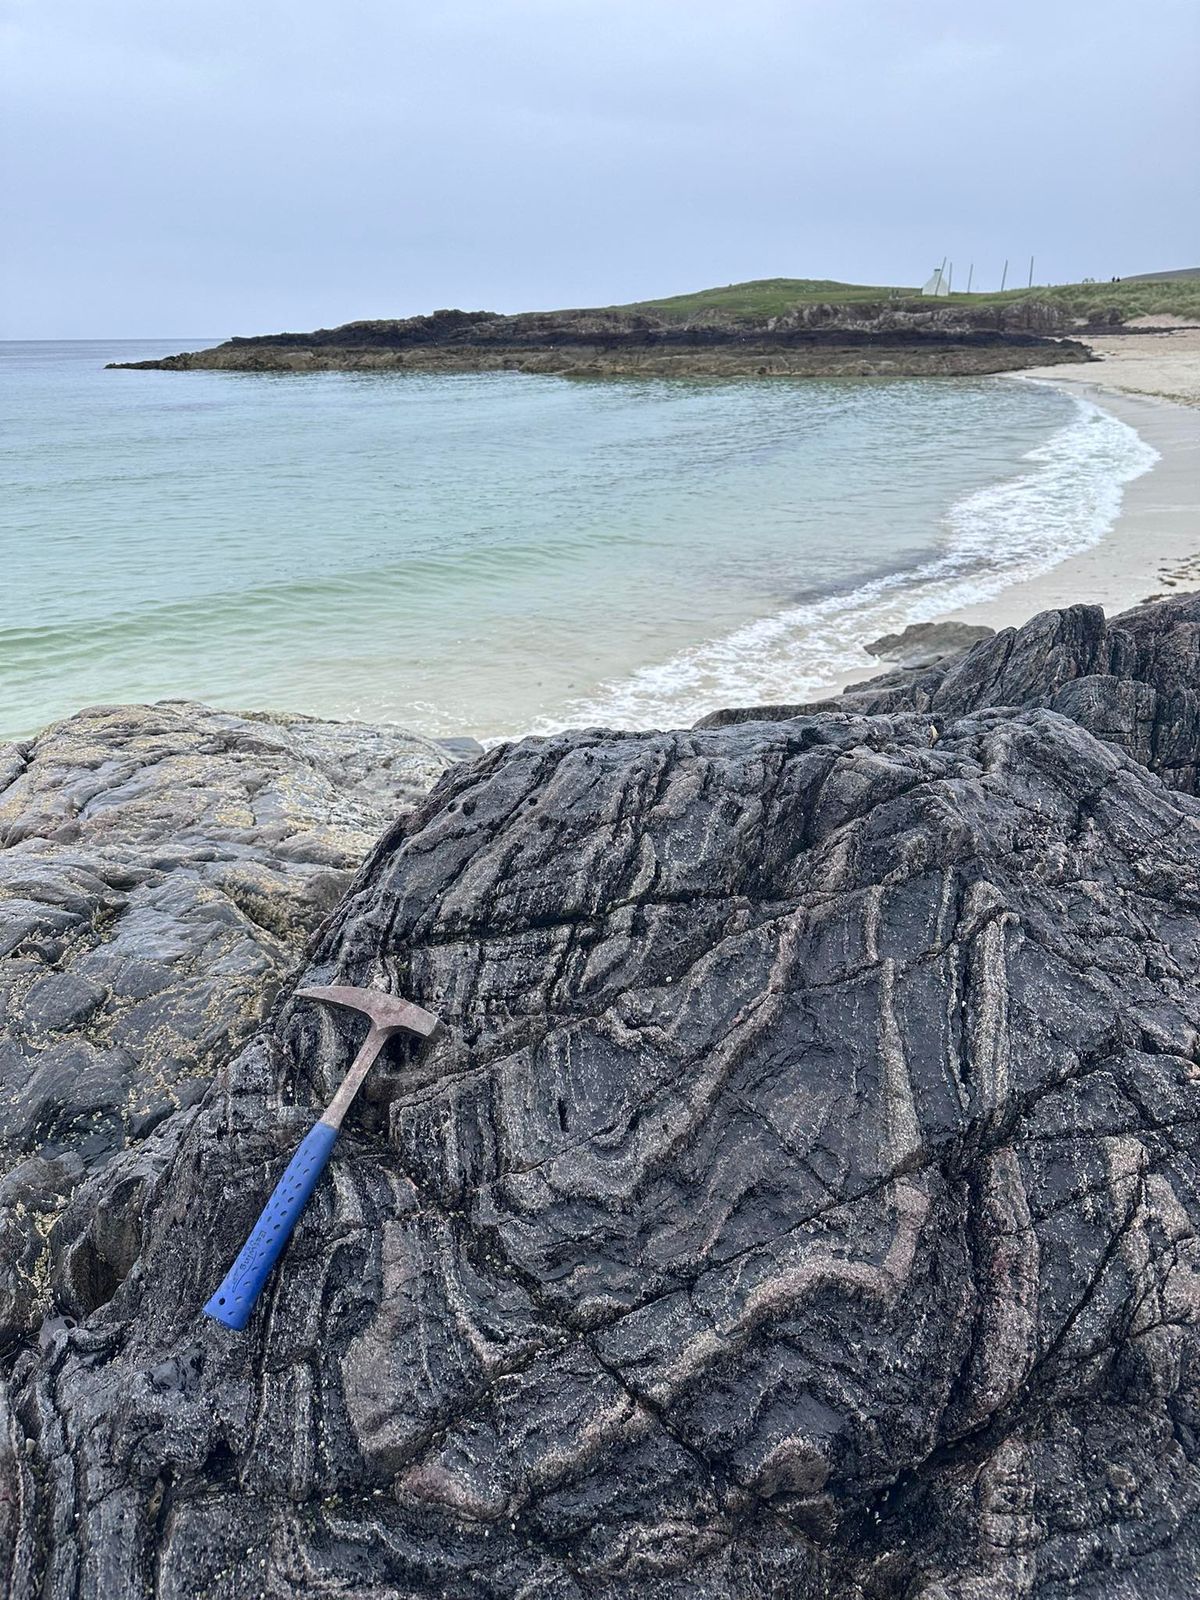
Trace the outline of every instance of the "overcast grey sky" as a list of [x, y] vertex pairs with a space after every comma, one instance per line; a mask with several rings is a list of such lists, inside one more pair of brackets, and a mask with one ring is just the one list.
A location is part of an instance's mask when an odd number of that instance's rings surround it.
[[3, 336], [211, 336], [293, 329], [456, 306], [502, 310], [615, 302], [777, 274], [915, 284], [947, 253], [960, 285], [973, 259], [978, 287], [997, 287], [1004, 256], [1020, 282], [1035, 251], [1039, 282], [1199, 265], [1200, 4], [1195, 0], [791, 0], [128, 0], [2, 0], [0, 31], [4, 148]]

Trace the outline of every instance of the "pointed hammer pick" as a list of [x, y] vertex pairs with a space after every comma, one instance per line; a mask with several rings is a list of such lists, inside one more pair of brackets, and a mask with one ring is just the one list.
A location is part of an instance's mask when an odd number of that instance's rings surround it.
[[350, 986], [323, 986], [297, 990], [295, 997], [321, 1001], [362, 1012], [370, 1019], [370, 1030], [337, 1093], [297, 1149], [228, 1274], [204, 1308], [206, 1313], [232, 1330], [243, 1330], [272, 1270], [319, 1179], [338, 1136], [344, 1115], [382, 1048], [395, 1033], [403, 1031], [427, 1038], [439, 1027], [439, 1018], [411, 1002], [376, 990]]

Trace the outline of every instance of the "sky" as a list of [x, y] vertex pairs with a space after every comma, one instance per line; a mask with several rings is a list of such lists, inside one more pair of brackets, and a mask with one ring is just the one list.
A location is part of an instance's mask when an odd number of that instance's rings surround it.
[[916, 285], [949, 256], [957, 286], [998, 287], [1005, 257], [1012, 282], [1057, 282], [1200, 265], [1200, 5], [1194, 0], [955, 0], [420, 0], [0, 0], [0, 338], [216, 337], [328, 326], [356, 318], [412, 315], [445, 306], [508, 310], [616, 303], [774, 275]]

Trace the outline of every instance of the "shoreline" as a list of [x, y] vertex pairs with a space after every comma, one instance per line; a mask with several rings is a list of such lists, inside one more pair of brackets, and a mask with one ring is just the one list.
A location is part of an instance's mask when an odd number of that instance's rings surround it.
[[[653, 683], [663, 673], [645, 662], [602, 682], [560, 708], [511, 725], [478, 715], [441, 734], [458, 732], [488, 745], [564, 727], [602, 724], [616, 728], [689, 727], [698, 717], [737, 704], [824, 700], [889, 671], [895, 661], [866, 654], [866, 644], [920, 621], [959, 622], [1002, 628], [1022, 625], [1040, 611], [1078, 604], [1099, 604], [1110, 618], [1148, 599], [1168, 598], [1200, 585], [1200, 410], [1171, 398], [1193, 386], [1200, 398], [1200, 328], [1107, 341], [1115, 347], [1104, 363], [1005, 374], [1010, 386], [1014, 379], [1086, 400], [1136, 432], [1146, 445], [1141, 476], [1125, 482], [1115, 520], [1097, 543], [1033, 577], [1020, 577], [1012, 552], [1022, 542], [1023, 530], [1043, 525], [1028, 512], [1010, 518], [1011, 536], [993, 530], [990, 587], [960, 585], [958, 594], [932, 592], [955, 582], [936, 573], [936, 561], [924, 575], [926, 598], [921, 602], [922, 572], [893, 575], [849, 595], [793, 602], [809, 618], [787, 612], [751, 619], [719, 637], [679, 651], [668, 660], [718, 677], [733, 676], [709, 697], [698, 675], [691, 684]], [[398, 727], [421, 725], [399, 712], [382, 713], [369, 706], [320, 707], [306, 697], [300, 714]], [[756, 667], [776, 653], [771, 629], [801, 641], [799, 656], [774, 674], [776, 682], [735, 682], [760, 677]], [[248, 698], [190, 684], [165, 687], [156, 695], [187, 694], [215, 705], [244, 704]], [[1038, 558], [1051, 560], [1062, 544], [1053, 531], [1043, 541]], [[630, 709], [614, 704], [613, 690], [629, 694]], [[138, 698], [117, 693], [91, 697], [109, 700]], [[1122, 449], [1117, 439], [1112, 445], [1114, 468]], [[1152, 450], [1159, 458], [1145, 471], [1144, 460]], [[1105, 425], [1115, 434], [1124, 432], [1111, 420]], [[1072, 490], [1061, 503], [1076, 506]], [[763, 629], [768, 643], [752, 637]]]
[[1081, 394], [1134, 429], [1160, 456], [1151, 469], [1126, 485], [1116, 523], [1097, 544], [1033, 578], [1015, 584], [990, 601], [953, 611], [946, 620], [986, 622], [997, 628], [1021, 625], [1039, 611], [1079, 603], [1101, 605], [1109, 617], [1150, 599], [1164, 598], [1200, 583], [1200, 415], [1193, 407], [1163, 398], [1135, 394], [1096, 382], [1068, 384], [1030, 374], [1021, 381], [1051, 382], [1066, 392]]
[[[1149, 470], [1125, 485], [1116, 522], [1096, 544], [1032, 578], [1020, 580], [984, 601], [955, 607], [935, 617], [937, 622], [983, 624], [999, 630], [1023, 625], [1039, 612], [1080, 604], [1100, 605], [1109, 619], [1145, 601], [1163, 599], [1200, 587], [1200, 411], [1194, 401], [1174, 398], [1192, 386], [1200, 393], [1200, 355], [1188, 350], [1176, 361], [1158, 363], [1154, 376], [1174, 386], [1170, 394], [1144, 389], [1136, 392], [1117, 380], [1128, 375], [1117, 371], [1107, 383], [1099, 380], [1094, 366], [1069, 375], [1057, 368], [1002, 375], [1004, 381], [1044, 383], [1089, 400], [1134, 429], [1160, 457]], [[834, 677], [820, 698], [833, 697], [890, 669], [895, 663], [879, 659]]]
[[[914, 623], [983, 625], [994, 630], [1021, 626], [1040, 612], [1083, 604], [1100, 604], [1109, 618], [1152, 598], [1166, 598], [1200, 585], [1200, 411], [1150, 395], [1131, 395], [1099, 381], [1098, 363], [1059, 384], [1057, 368], [1004, 376], [1008, 380], [1036, 384], [1094, 405], [1113, 424], [1123, 424], [1155, 460], [1136, 477], [1124, 479], [1114, 522], [1096, 543], [1031, 576], [995, 570], [985, 587], [972, 583], [956, 597], [957, 578], [939, 572], [937, 561], [878, 584], [868, 583], [830, 605], [815, 603], [808, 618], [785, 609], [672, 659], [668, 666], [708, 672], [711, 657], [738, 655], [757, 630], [791, 632], [802, 652], [793, 669], [749, 673], [761, 681], [740, 689], [729, 683], [716, 695], [701, 690], [696, 708], [653, 706], [662, 672], [642, 668], [564, 717], [544, 718], [525, 731], [539, 733], [583, 723], [628, 728], [688, 726], [728, 706], [823, 703], [894, 669], [904, 658], [868, 655], [868, 646], [888, 634], [902, 635]], [[1154, 372], [1178, 383], [1178, 365], [1158, 360]], [[1182, 350], [1184, 377], [1200, 374], [1200, 364]], [[816, 675], [806, 670], [807, 660], [824, 653], [829, 657]], [[992, 530], [993, 550], [1004, 551], [1003, 532]], [[480, 735], [486, 745], [504, 737]], [[1036, 520], [1039, 514], [1034, 504], [1025, 513]]]

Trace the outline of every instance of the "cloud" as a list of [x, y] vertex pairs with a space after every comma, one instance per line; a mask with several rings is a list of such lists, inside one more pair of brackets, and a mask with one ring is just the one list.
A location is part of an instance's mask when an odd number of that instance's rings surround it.
[[11, 224], [3, 271], [8, 336], [250, 332], [462, 304], [500, 308], [613, 301], [778, 273], [914, 283], [944, 254], [991, 265], [1034, 252], [1050, 279], [1194, 264], [1200, 253], [1186, 196], [1195, 183], [1200, 9], [1170, 0], [1135, 8], [1109, 0], [948, 11], [892, 0], [742, 0], [451, 0], [434, 7], [393, 0], [258, 0], [253, 7], [222, 0], [10, 0], [3, 31], [4, 205]]

